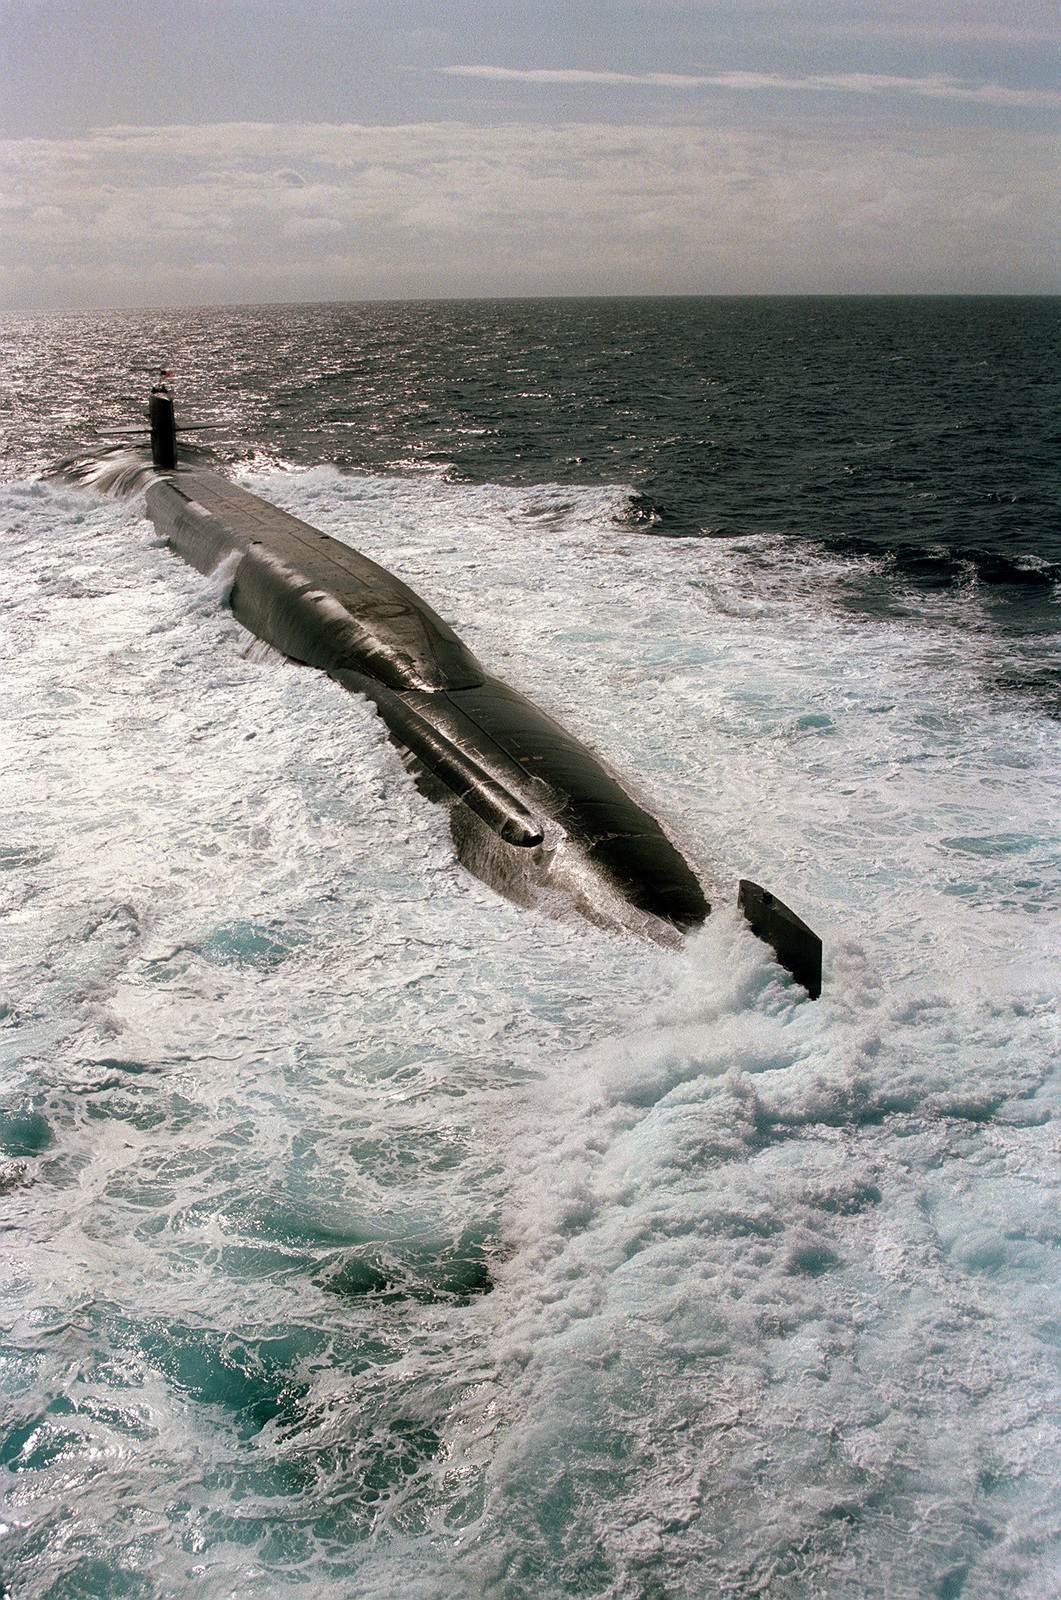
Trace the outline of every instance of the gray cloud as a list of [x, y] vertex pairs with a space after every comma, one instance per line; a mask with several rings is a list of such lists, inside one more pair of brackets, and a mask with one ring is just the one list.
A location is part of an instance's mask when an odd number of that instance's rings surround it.
[[598, 0], [549, 0], [547, 7], [482, 0], [363, 0], [167, 0], [161, 10], [132, 0], [0, 0], [4, 37], [0, 114], [11, 139], [0, 153], [7, 179], [0, 208], [0, 293], [8, 306], [512, 293], [997, 289], [1058, 290], [1058, 49], [1055, 0], [956, 0]]
[[638, 86], [680, 90], [703, 89], [755, 92], [779, 90], [806, 93], [898, 94], [1011, 107], [1061, 107], [1061, 90], [1007, 87], [1001, 84], [963, 81], [940, 73], [917, 77], [864, 72], [820, 74], [796, 77], [764, 72], [731, 71], [699, 75], [655, 72], [637, 74], [577, 69], [514, 69], [485, 65], [453, 65], [439, 69], [444, 75], [503, 82], [570, 87], [580, 85]]
[[807, 131], [759, 131], [739, 126], [653, 126], [425, 123], [383, 127], [348, 124], [214, 124], [202, 127], [114, 127], [79, 139], [11, 141], [2, 151], [6, 167], [4, 299], [9, 306], [90, 305], [515, 293], [913, 291], [1050, 290], [1059, 289], [1058, 140], [1006, 131], [895, 124], [855, 139], [839, 120]]

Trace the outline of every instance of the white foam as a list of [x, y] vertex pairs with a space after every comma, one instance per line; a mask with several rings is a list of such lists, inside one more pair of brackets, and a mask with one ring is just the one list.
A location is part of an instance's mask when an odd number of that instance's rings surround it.
[[[134, 508], [43, 485], [8, 485], [1, 620], [9, 650], [4, 806], [7, 1107], [24, 1118], [25, 1171], [11, 1192], [4, 1321], [18, 1330], [4, 1375], [16, 1485], [4, 1545], [27, 1552], [42, 1592], [74, 1559], [63, 1530], [83, 1526], [92, 1558], [187, 1595], [648, 1593], [895, 1594], [1017, 1592], [1057, 1566], [1057, 1182], [1050, 1135], [1057, 1045], [1058, 726], [998, 696], [975, 597], [873, 624], [829, 602], [840, 566], [798, 564], [769, 541], [655, 542], [613, 521], [628, 491], [470, 489], [428, 480], [347, 479], [325, 470], [248, 480], [398, 572], [454, 624], [481, 658], [599, 747], [726, 886], [744, 872], [779, 891], [826, 939], [826, 990], [811, 1005], [727, 908], [677, 954], [510, 907], [456, 866], [442, 812], [421, 800], [369, 709], [309, 671], [243, 658], [244, 637], [209, 585], [159, 547]], [[335, 1292], [358, 1261], [411, 1292]], [[480, 1297], [451, 1288], [485, 1254], [496, 1286]]]

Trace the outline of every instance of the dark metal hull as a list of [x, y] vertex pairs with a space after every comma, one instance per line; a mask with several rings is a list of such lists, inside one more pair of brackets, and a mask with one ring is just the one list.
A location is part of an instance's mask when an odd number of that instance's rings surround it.
[[[696, 875], [658, 823], [593, 753], [526, 698], [487, 672], [443, 619], [401, 581], [366, 557], [213, 473], [175, 467], [156, 478], [147, 491], [147, 513], [174, 549], [205, 575], [228, 566], [232, 612], [250, 632], [291, 659], [324, 671], [345, 688], [372, 700], [423, 794], [448, 806], [459, 859], [485, 881], [521, 904], [569, 904], [600, 925], [628, 928], [671, 945], [705, 920], [711, 908]], [[816, 998], [821, 989], [822, 945], [817, 936], [777, 898], [753, 883], [741, 881], [739, 904], [755, 934], [773, 947], [781, 964]]]
[[204, 574], [231, 561], [231, 606], [247, 630], [292, 659], [326, 672], [345, 688], [371, 699], [425, 794], [451, 807], [453, 835], [461, 857], [473, 871], [519, 902], [547, 904], [554, 895], [601, 924], [627, 926], [669, 943], [704, 921], [711, 908], [693, 871], [659, 824], [589, 750], [538, 707], [486, 671], [448, 625], [407, 586], [366, 557], [215, 474], [179, 468], [153, 482], [147, 493], [147, 513], [174, 549]]

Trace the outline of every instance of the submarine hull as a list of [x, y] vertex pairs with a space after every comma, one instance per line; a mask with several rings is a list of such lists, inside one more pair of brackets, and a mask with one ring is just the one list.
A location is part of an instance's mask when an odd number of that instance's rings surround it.
[[233, 565], [230, 596], [233, 614], [249, 631], [293, 660], [326, 672], [345, 688], [372, 700], [423, 794], [450, 807], [453, 837], [459, 856], [476, 875], [521, 904], [567, 902], [598, 924], [626, 927], [669, 944], [705, 920], [711, 907], [695, 873], [658, 823], [595, 754], [525, 697], [485, 670], [445, 621], [399, 579], [358, 552], [213, 473], [180, 468], [158, 478], [147, 491], [147, 514], [174, 549], [205, 575], [227, 562]]
[[[710, 904], [696, 875], [663, 828], [598, 757], [532, 702], [487, 671], [448, 624], [402, 581], [365, 556], [218, 475], [178, 465], [160, 472], [146, 493], [147, 514], [172, 547], [204, 575], [228, 568], [232, 611], [251, 633], [294, 661], [325, 672], [346, 689], [372, 701], [422, 793], [448, 807], [458, 857], [483, 880], [520, 904], [573, 908], [602, 926], [625, 928], [672, 946], [709, 916]], [[782, 966], [815, 998], [821, 993], [822, 947], [819, 938], [776, 896], [747, 880], [741, 882], [739, 905], [754, 933], [772, 947]]]

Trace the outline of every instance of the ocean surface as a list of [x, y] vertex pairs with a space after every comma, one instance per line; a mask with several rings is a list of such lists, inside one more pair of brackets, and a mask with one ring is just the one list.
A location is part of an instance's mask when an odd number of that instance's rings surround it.
[[[1004, 1600], [1061, 1593], [1061, 1169], [1058, 1134], [1061, 913], [1061, 300], [740, 299], [314, 306], [6, 318], [0, 325], [0, 1208], [0, 1576], [13, 1600], [561, 1600]], [[143, 516], [141, 423], [152, 369], [170, 367], [190, 453], [394, 569], [452, 623], [480, 658], [601, 752], [658, 814], [717, 897], [718, 911], [678, 952], [509, 904], [458, 866], [443, 812], [420, 798], [371, 708], [307, 669], [256, 658], [214, 584], [169, 554]], [[825, 989], [811, 1003], [734, 912], [738, 876], [771, 886], [823, 936]]]

